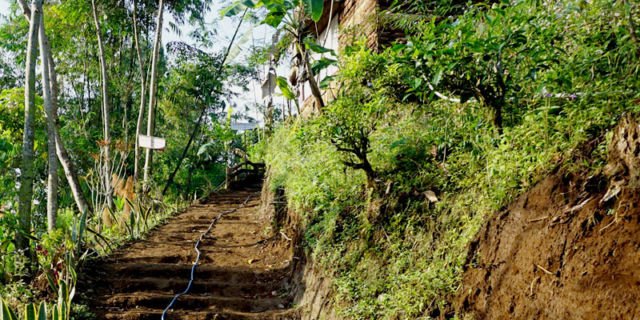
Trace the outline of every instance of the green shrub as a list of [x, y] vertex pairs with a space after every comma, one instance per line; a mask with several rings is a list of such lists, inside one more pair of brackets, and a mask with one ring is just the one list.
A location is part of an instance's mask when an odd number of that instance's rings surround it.
[[[357, 46], [347, 48], [342, 57], [338, 97], [327, 106], [323, 115], [306, 121], [300, 120], [279, 128], [261, 150], [270, 169], [272, 189], [284, 188], [290, 206], [302, 217], [306, 249], [320, 266], [334, 278], [334, 303], [341, 317], [359, 319], [405, 319], [428, 318], [451, 313], [451, 299], [459, 286], [468, 245], [486, 218], [505, 207], [555, 169], [598, 172], [606, 161], [606, 131], [613, 127], [622, 113], [640, 111], [638, 90], [640, 58], [628, 32], [629, 10], [619, 2], [600, 0], [585, 6], [580, 0], [550, 4], [522, 0], [511, 5], [475, 6], [452, 18], [425, 20], [416, 28], [426, 28], [406, 45], [397, 45], [378, 54]], [[502, 60], [508, 82], [504, 92], [504, 131], [495, 130], [495, 108], [488, 108], [485, 94], [466, 94], [481, 81], [495, 89], [500, 86], [494, 69]], [[367, 139], [366, 159], [371, 165], [378, 192], [367, 192], [367, 172], [352, 164], [364, 161], [352, 151], [362, 137]], [[465, 103], [455, 103], [438, 95], [469, 100]], [[427, 191], [439, 199], [435, 203], [424, 195]], [[584, 149], [585, 144], [596, 141], [596, 148]]]

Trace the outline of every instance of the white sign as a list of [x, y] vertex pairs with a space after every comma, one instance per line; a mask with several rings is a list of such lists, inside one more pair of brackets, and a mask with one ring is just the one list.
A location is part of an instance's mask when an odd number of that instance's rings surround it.
[[231, 124], [231, 129], [235, 131], [243, 131], [252, 130], [258, 127], [258, 123], [248, 123], [234, 122], [232, 123]]
[[149, 149], [158, 150], [162, 150], [164, 149], [166, 145], [166, 141], [164, 138], [154, 137], [143, 135], [139, 135], [139, 143], [140, 147]]

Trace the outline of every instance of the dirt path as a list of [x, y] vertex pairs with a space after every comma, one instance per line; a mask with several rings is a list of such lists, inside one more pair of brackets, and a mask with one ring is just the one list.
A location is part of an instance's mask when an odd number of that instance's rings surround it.
[[226, 211], [238, 208], [235, 212], [222, 216], [199, 246], [202, 253], [195, 275], [195, 280], [189, 294], [180, 297], [165, 319], [298, 319], [296, 311], [292, 309], [292, 299], [290, 287], [292, 250], [291, 245], [286, 239], [269, 238], [267, 234], [269, 222], [259, 216], [259, 190], [253, 189], [212, 196], [206, 204], [194, 206], [151, 233], [147, 239], [138, 241], [122, 249], [100, 264], [89, 268], [88, 277], [82, 285], [92, 311], [101, 319], [160, 319], [163, 310], [170, 302], [175, 294], [184, 290], [187, 285], [193, 261], [197, 258], [194, 246], [201, 233], [208, 228], [213, 218]]

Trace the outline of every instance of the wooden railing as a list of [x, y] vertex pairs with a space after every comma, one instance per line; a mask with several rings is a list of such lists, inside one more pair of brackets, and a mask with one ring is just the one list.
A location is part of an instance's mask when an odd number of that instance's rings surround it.
[[225, 188], [230, 189], [237, 186], [244, 185], [253, 184], [261, 182], [265, 173], [265, 164], [250, 161], [246, 153], [242, 150], [237, 148], [233, 150], [234, 154], [242, 159], [240, 163], [234, 166], [226, 168]]

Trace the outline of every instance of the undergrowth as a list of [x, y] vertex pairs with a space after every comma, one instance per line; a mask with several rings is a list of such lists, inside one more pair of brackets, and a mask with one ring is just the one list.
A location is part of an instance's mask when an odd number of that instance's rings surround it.
[[[294, 121], [280, 127], [266, 143], [255, 147], [254, 154], [261, 155], [269, 166], [271, 189], [284, 188], [291, 209], [301, 216], [305, 248], [314, 261], [334, 280], [334, 306], [341, 317], [352, 319], [412, 319], [454, 316], [451, 302], [460, 283], [468, 245], [484, 221], [560, 166], [567, 170], [597, 172], [605, 164], [607, 139], [602, 139], [624, 112], [638, 112], [640, 108], [634, 88], [638, 85], [638, 57], [622, 16], [629, 13], [625, 6], [602, 0], [583, 7], [579, 1], [548, 5], [533, 1], [521, 1], [512, 6], [479, 7], [440, 23], [449, 24], [412, 37], [409, 44], [396, 46], [376, 54], [360, 46], [347, 47], [342, 54], [337, 98], [318, 117]], [[492, 73], [502, 66], [499, 45], [513, 45], [514, 37], [523, 37], [523, 48], [532, 48], [543, 42], [555, 48], [534, 59], [529, 56], [538, 53], [525, 50], [509, 53], [507, 71], [501, 76], [512, 77], [510, 86], [502, 88], [504, 97], [502, 129], [495, 120], [496, 104], [488, 104], [483, 95], [469, 96], [459, 87], [468, 79], [499, 87], [498, 75], [474, 78], [478, 72]], [[599, 144], [588, 157], [576, 163], [574, 155], [590, 140]], [[460, 98], [463, 103], [437, 98], [434, 89], [441, 95]], [[478, 47], [488, 36], [497, 47]], [[456, 41], [464, 41], [457, 51], [445, 50]], [[434, 27], [435, 20], [424, 23], [423, 28]], [[612, 5], [611, 17], [602, 11]], [[482, 71], [478, 60], [488, 66]], [[500, 28], [500, 33], [492, 33], [493, 28]], [[372, 170], [364, 170], [368, 162]]]
[[[58, 227], [52, 232], [34, 235], [34, 256], [36, 269], [29, 270], [30, 260], [22, 253], [13, 249], [13, 244], [8, 242], [7, 252], [0, 260], [0, 275], [13, 280], [0, 287], [0, 299], [9, 310], [16, 310], [19, 315], [24, 309], [32, 304], [45, 303], [50, 311], [60, 306], [55, 301], [65, 301], [69, 311], [63, 319], [91, 319], [96, 318], [81, 301], [73, 301], [78, 275], [83, 268], [90, 268], [95, 260], [110, 254], [124, 244], [136, 239], [144, 238], [150, 231], [173, 215], [183, 211], [190, 205], [189, 201], [177, 199], [169, 204], [154, 201], [144, 204], [137, 200], [130, 204], [132, 209], [125, 211], [121, 206], [111, 215], [114, 219], [112, 225], [105, 225], [101, 215], [78, 216], [71, 210], [60, 210], [56, 223]], [[0, 225], [11, 222], [12, 215], [0, 218]], [[60, 291], [59, 287], [64, 284], [69, 289]], [[47, 305], [46, 301], [53, 301], [53, 304]], [[27, 277], [28, 274], [35, 274], [35, 277]], [[60, 292], [64, 292], [65, 297], [60, 297]], [[78, 292], [77, 296], [82, 296], [84, 292]], [[32, 279], [26, 283], [23, 279]]]

